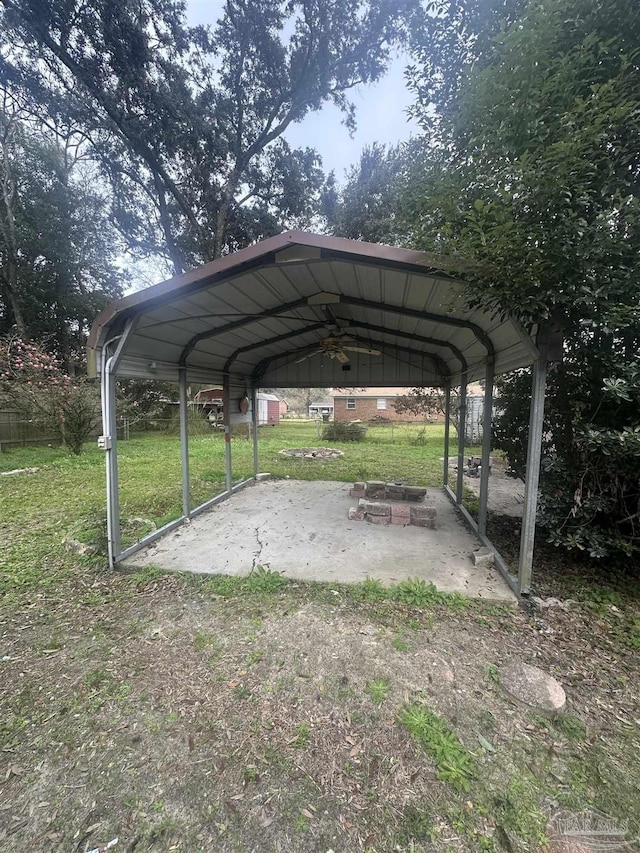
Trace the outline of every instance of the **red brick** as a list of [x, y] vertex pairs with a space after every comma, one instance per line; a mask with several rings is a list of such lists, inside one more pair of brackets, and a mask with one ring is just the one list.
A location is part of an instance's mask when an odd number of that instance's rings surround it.
[[364, 519], [364, 510], [359, 506], [357, 507], [351, 507], [348, 512], [348, 516], [349, 520], [355, 520], [360, 521]]
[[404, 500], [406, 495], [405, 488], [391, 483], [387, 483], [385, 490], [385, 498], [392, 500]]
[[419, 518], [411, 518], [410, 522], [412, 526], [417, 526], [430, 529], [436, 529], [436, 524], [435, 519]]
[[367, 522], [375, 524], [381, 524], [388, 525], [391, 521], [391, 515], [384, 516], [380, 515], [373, 515], [367, 514], [365, 517]]
[[385, 483], [376, 481], [371, 481], [366, 483], [365, 490], [365, 496], [372, 500], [384, 499], [385, 495]]
[[[413, 415], [407, 412], [397, 413], [393, 405], [394, 397], [388, 394], [383, 394], [378, 396], [365, 397], [355, 396], [356, 409], [347, 409], [347, 397], [334, 397], [334, 420], [346, 422], [357, 420], [365, 422], [380, 416], [395, 422], [422, 422], [422, 417]], [[378, 398], [386, 398], [388, 407], [382, 411], [377, 408], [377, 402]], [[442, 415], [432, 419], [433, 423], [445, 421]]]
[[422, 501], [426, 494], [427, 489], [423, 487], [411, 486], [406, 486], [405, 489], [406, 499], [412, 501]]
[[433, 506], [427, 506], [421, 505], [419, 506], [410, 506], [410, 515], [412, 522], [416, 519], [436, 519], [436, 508]]
[[389, 504], [361, 500], [358, 505], [363, 508], [364, 512], [369, 515], [380, 516], [391, 516], [391, 508]]
[[365, 493], [364, 489], [359, 489], [354, 487], [350, 489], [349, 493], [351, 497], [358, 498], [363, 498], [365, 497]]
[[410, 524], [410, 520], [409, 517], [400, 516], [396, 515], [391, 515], [391, 523], [397, 525], [401, 525], [406, 526]]
[[391, 514], [395, 517], [410, 518], [410, 513], [412, 508], [408, 505], [404, 504], [392, 504], [391, 507]]

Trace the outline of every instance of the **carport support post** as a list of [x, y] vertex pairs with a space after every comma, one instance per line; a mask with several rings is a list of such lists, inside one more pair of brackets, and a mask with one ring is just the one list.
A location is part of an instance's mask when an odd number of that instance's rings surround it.
[[461, 506], [463, 497], [463, 481], [464, 455], [466, 431], [467, 390], [467, 378], [466, 373], [461, 374], [459, 415], [458, 422], [458, 464], [456, 490], [456, 503]]
[[188, 414], [187, 385], [187, 372], [186, 367], [180, 367], [179, 372], [179, 403], [180, 425], [181, 469], [182, 483], [183, 515], [186, 519], [190, 517], [190, 490], [189, 457]]
[[230, 389], [230, 378], [228, 372], [223, 375], [223, 408], [224, 430], [225, 454], [225, 471], [226, 491], [231, 495], [232, 487], [232, 468], [231, 445], [231, 432], [230, 428], [231, 416]]
[[445, 388], [445, 423], [444, 446], [443, 477], [443, 486], [446, 487], [449, 481], [449, 449], [450, 427], [450, 419], [451, 391], [450, 384], [447, 384]]
[[[113, 359], [108, 358], [102, 377], [103, 433], [106, 438], [106, 480], [107, 502], [107, 530], [109, 566], [113, 569], [120, 550], [120, 524], [117, 445], [116, 388], [115, 374], [111, 371]], [[107, 354], [103, 349], [103, 358], [107, 359]]]
[[[118, 478], [116, 389], [116, 372], [124, 349], [128, 339], [135, 328], [137, 320], [133, 319], [128, 321], [122, 334], [108, 342], [102, 347], [101, 394], [103, 433], [99, 440], [106, 451], [107, 530], [109, 567], [113, 569], [121, 551], [121, 535]], [[118, 344], [113, 355], [109, 356], [108, 349], [116, 340]]]
[[257, 388], [252, 386], [251, 393], [252, 430], [253, 452], [253, 457], [254, 477], [257, 477], [259, 470], [258, 442], [258, 403]]
[[547, 365], [546, 350], [542, 348], [541, 355], [534, 364], [533, 369], [526, 471], [524, 506], [521, 537], [518, 579], [519, 591], [521, 595], [530, 593], [536, 523], [537, 502], [541, 457]]
[[489, 484], [492, 416], [494, 375], [494, 360], [489, 358], [486, 365], [483, 420], [483, 432], [481, 466], [481, 476], [479, 500], [478, 533], [482, 536], [486, 536], [487, 511]]

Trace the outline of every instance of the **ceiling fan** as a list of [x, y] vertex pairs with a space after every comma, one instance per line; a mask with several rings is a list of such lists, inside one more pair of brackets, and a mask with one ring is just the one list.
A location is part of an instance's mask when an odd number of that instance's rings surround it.
[[376, 356], [381, 355], [381, 351], [367, 346], [361, 346], [357, 340], [350, 340], [345, 338], [335, 337], [328, 337], [320, 340], [318, 349], [304, 356], [295, 362], [298, 363], [318, 355], [326, 355], [337, 360], [342, 364], [349, 363], [349, 358], [346, 352], [358, 352]]

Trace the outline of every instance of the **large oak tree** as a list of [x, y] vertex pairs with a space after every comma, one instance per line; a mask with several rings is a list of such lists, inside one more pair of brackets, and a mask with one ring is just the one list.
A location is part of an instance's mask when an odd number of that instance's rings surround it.
[[0, 71], [39, 115], [61, 115], [83, 130], [87, 144], [113, 187], [114, 215], [131, 246], [143, 253], [163, 255], [176, 271], [233, 250], [290, 225], [309, 225], [318, 211], [324, 179], [318, 156], [312, 149], [292, 149], [282, 136], [288, 127], [330, 100], [342, 110], [347, 124], [354, 124], [354, 111], [347, 94], [355, 86], [375, 80], [384, 72], [390, 48], [400, 36], [404, 12], [416, 5], [410, 0], [227, 0], [221, 19], [212, 27], [190, 27], [185, 20], [185, 3], [175, 0], [2, 0], [1, 28], [5, 35]]

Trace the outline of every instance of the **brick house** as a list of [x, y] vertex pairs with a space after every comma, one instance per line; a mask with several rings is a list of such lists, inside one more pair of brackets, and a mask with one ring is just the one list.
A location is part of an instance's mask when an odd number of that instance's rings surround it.
[[[422, 422], [423, 417], [407, 412], [400, 414], [396, 412], [393, 404], [398, 397], [404, 396], [410, 392], [411, 388], [368, 388], [364, 389], [334, 389], [333, 396], [335, 421], [351, 421], [356, 420], [369, 421], [377, 417], [382, 417], [397, 422]], [[433, 416], [433, 421], [442, 420], [442, 418]]]

